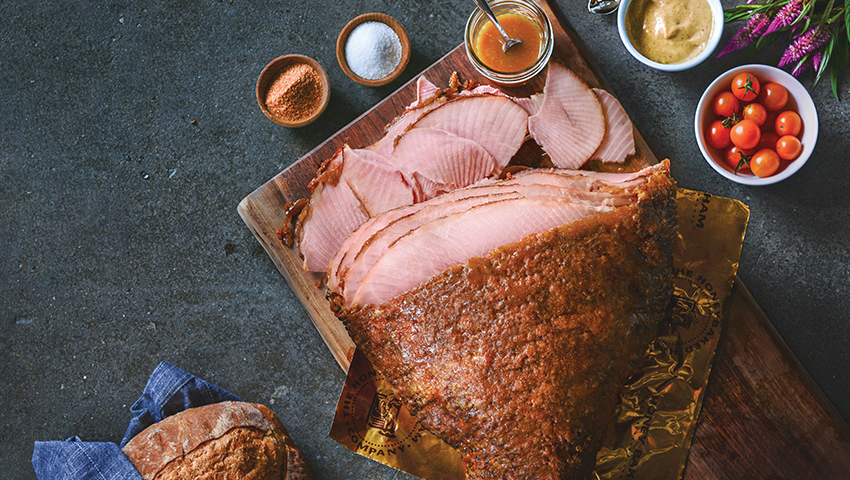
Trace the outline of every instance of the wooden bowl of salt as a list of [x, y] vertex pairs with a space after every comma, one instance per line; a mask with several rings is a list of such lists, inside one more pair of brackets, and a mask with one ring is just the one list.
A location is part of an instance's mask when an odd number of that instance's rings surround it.
[[410, 39], [406, 30], [399, 21], [388, 15], [380, 13], [367, 13], [354, 18], [342, 30], [337, 40], [336, 51], [338, 62], [343, 71], [352, 79], [361, 84], [372, 87], [385, 85], [398, 78], [408, 64], [411, 53]]
[[262, 111], [270, 119], [280, 125], [292, 128], [305, 126], [316, 120], [326, 110], [330, 97], [330, 83], [327, 73], [317, 61], [304, 55], [290, 54], [276, 58], [265, 67], [258, 78], [256, 89], [257, 100]]

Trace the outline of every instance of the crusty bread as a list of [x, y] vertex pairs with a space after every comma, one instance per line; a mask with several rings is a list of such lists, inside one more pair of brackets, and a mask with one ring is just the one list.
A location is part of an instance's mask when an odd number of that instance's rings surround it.
[[145, 429], [124, 446], [123, 451], [145, 480], [209, 479], [226, 480], [310, 480], [312, 476], [301, 452], [296, 448], [284, 426], [277, 416], [265, 406], [243, 402], [224, 402], [189, 409], [169, 417]]

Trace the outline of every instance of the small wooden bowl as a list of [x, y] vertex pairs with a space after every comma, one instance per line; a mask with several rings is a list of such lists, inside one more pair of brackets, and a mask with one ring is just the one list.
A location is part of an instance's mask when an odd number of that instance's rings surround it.
[[[269, 119], [282, 126], [293, 128], [306, 126], [316, 120], [325, 110], [329, 102], [330, 96], [330, 83], [327, 73], [317, 61], [307, 56], [296, 54], [287, 54], [279, 57], [270, 62], [263, 70], [258, 78], [256, 89], [257, 100], [262, 111]], [[270, 85], [283, 68], [296, 63], [301, 63], [309, 65], [318, 73], [322, 88], [322, 95], [317, 108], [313, 113], [306, 117], [297, 121], [291, 121], [278, 117], [266, 107], [266, 98]]]
[[[409, 61], [411, 53], [411, 47], [409, 35], [403, 25], [392, 17], [388, 15], [380, 13], [368, 13], [359, 16], [350, 21], [343, 29], [338, 38], [336, 46], [336, 53], [339, 64], [342, 69], [350, 78], [359, 83], [364, 85], [373, 87], [385, 85], [396, 79], [405, 69]], [[345, 49], [346, 43], [351, 32], [358, 26], [363, 23], [373, 21], [384, 23], [389, 26], [398, 35], [402, 48], [402, 53], [400, 61], [395, 70], [385, 77], [378, 79], [366, 79], [356, 74], [350, 69], [345, 56]]]

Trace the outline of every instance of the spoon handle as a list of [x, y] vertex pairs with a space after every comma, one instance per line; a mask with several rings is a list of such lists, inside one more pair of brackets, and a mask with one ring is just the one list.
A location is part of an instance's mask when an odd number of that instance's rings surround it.
[[494, 13], [486, 0], [473, 0], [476, 4], [484, 13], [496, 27], [499, 32], [506, 41], [510, 38], [505, 31], [496, 18]]

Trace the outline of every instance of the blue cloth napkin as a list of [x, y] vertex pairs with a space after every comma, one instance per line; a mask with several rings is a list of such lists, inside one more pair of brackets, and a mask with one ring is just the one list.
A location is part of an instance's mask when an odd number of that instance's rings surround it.
[[[32, 463], [38, 480], [142, 480], [141, 476], [116, 444], [109, 442], [85, 442], [76, 436], [63, 441], [35, 441]], [[204, 381], [166, 362], [161, 362], [151, 375], [141, 396], [131, 407], [132, 418], [120, 445], [122, 447], [145, 428], [169, 416], [190, 408], [226, 401], [242, 401], [238, 397], [217, 386]]]

